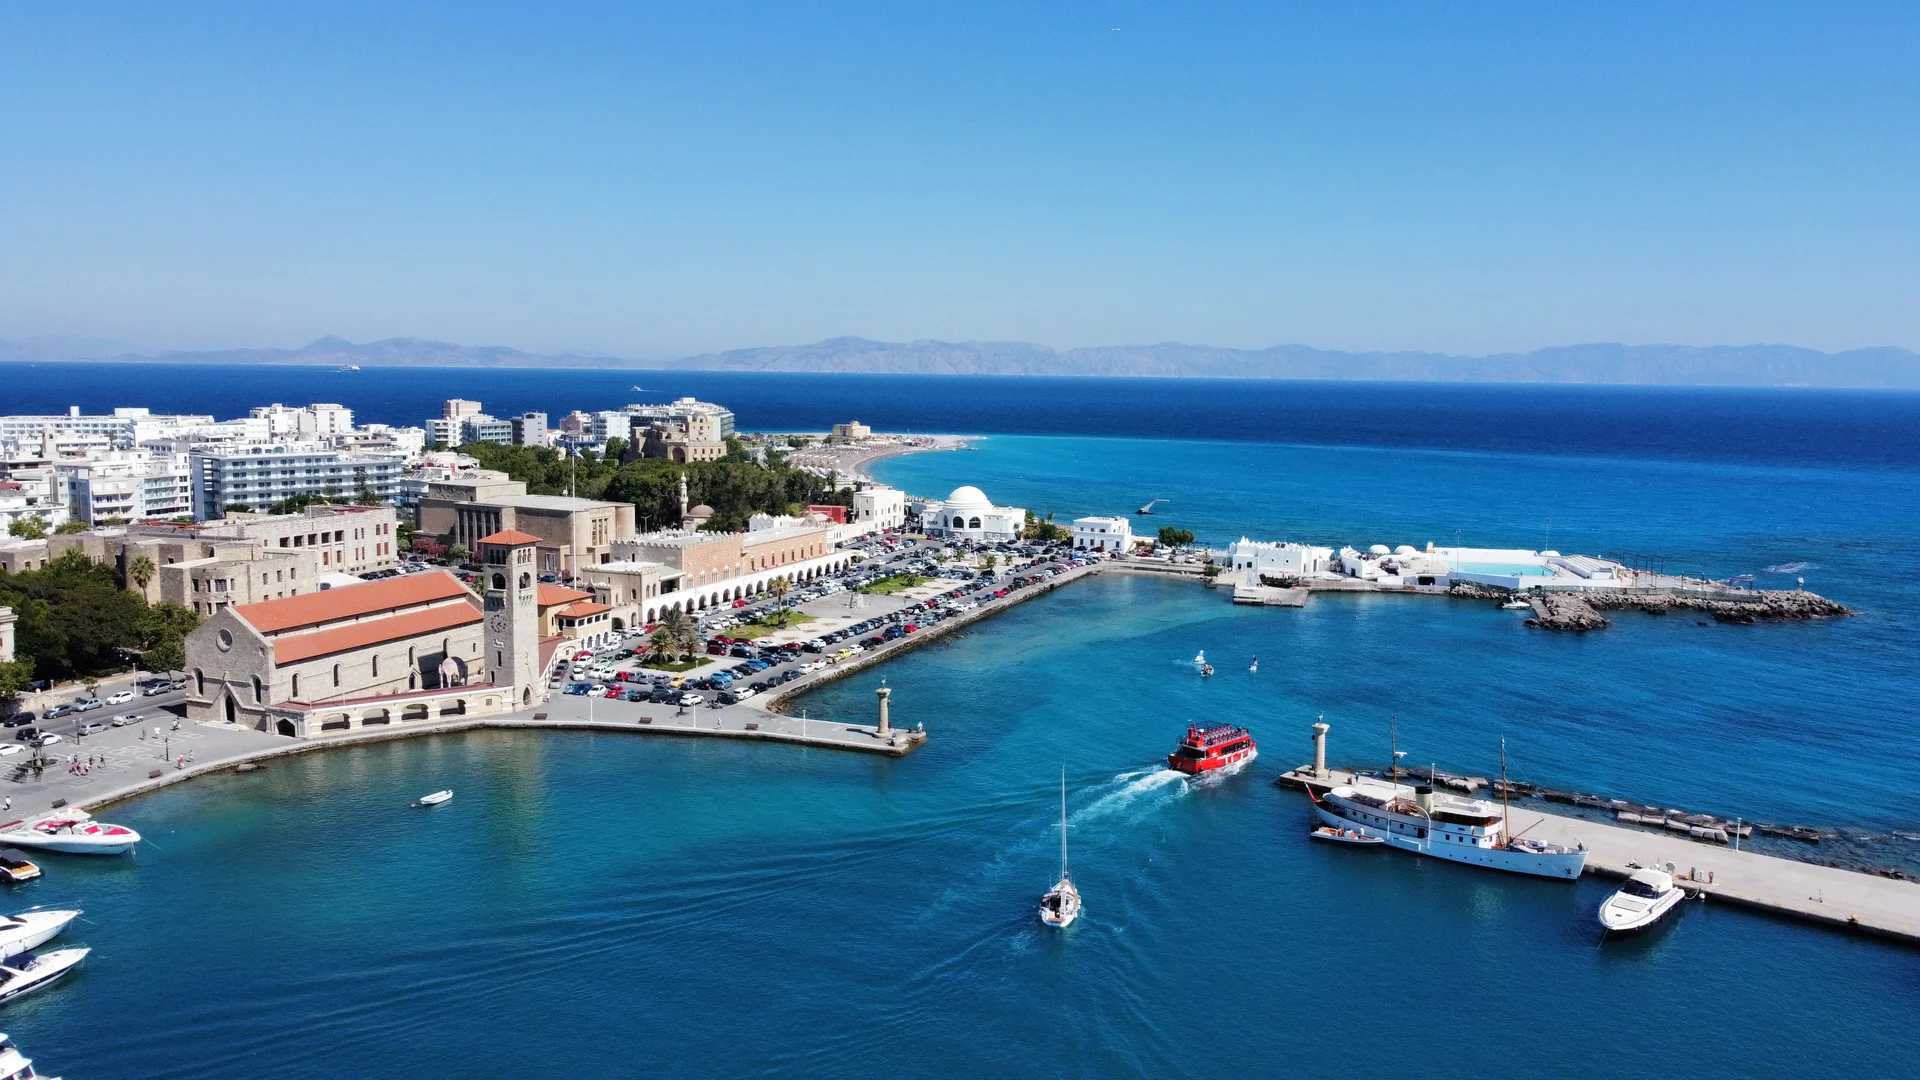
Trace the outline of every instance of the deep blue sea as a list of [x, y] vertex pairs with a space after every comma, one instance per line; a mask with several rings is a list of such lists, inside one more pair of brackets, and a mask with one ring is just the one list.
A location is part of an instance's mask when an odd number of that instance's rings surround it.
[[[1911, 863], [1920, 739], [1914, 662], [1920, 591], [1905, 561], [1920, 545], [1920, 395], [1184, 381], [962, 379], [557, 371], [447, 372], [2, 366], [0, 412], [131, 404], [232, 414], [260, 401], [340, 401], [372, 420], [419, 423], [447, 395], [478, 397], [499, 413], [600, 407], [690, 393], [733, 406], [744, 429], [805, 429], [855, 417], [879, 428], [985, 434], [977, 450], [889, 459], [882, 477], [928, 495], [973, 482], [995, 499], [1066, 517], [1170, 498], [1155, 518], [1220, 543], [1240, 536], [1362, 543], [1481, 543], [1664, 556], [1670, 567], [1817, 589], [1863, 612], [1845, 621], [1740, 627], [1632, 615], [1589, 636], [1539, 634], [1490, 606], [1415, 597], [1317, 597], [1303, 610], [1238, 608], [1193, 585], [1121, 577], [1082, 582], [805, 698], [810, 715], [866, 718], [884, 676], [899, 720], [927, 724], [930, 744], [899, 762], [814, 750], [578, 734], [453, 736], [337, 751], [173, 788], [112, 811], [154, 840], [131, 861], [61, 862], [10, 902], [85, 906], [94, 958], [74, 982], [0, 1010], [0, 1026], [68, 1078], [634, 1076], [1271, 1076], [1332, 1067], [1369, 1075], [1609, 1077], [1650, 1068], [1698, 1078], [1906, 1075], [1920, 1051], [1920, 951], [1702, 903], [1647, 939], [1601, 943], [1591, 918], [1607, 884], [1527, 881], [1387, 854], [1309, 847], [1304, 801], [1270, 782], [1309, 754], [1307, 725], [1324, 713], [1336, 760], [1384, 764], [1389, 720], [1410, 760], [1487, 774], [1505, 738], [1516, 776], [1711, 812], [1847, 828], [1847, 857]], [[1196, 788], [1157, 768], [1181, 728], [1195, 718], [1248, 722], [1264, 754], [1245, 774]], [[1067, 768], [1074, 867], [1089, 913], [1067, 933], [1041, 933], [1031, 909], [1056, 872], [1055, 783]], [[441, 786], [459, 794], [439, 812], [409, 812], [406, 801]], [[1185, 663], [1199, 647], [1222, 669], [1203, 684]]]

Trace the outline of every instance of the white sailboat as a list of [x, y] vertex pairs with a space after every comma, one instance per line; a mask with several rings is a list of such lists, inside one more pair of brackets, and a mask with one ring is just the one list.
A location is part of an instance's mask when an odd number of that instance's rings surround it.
[[1206, 661], [1204, 653], [1204, 649], [1201, 649], [1196, 655], [1192, 662], [1196, 666], [1204, 665]]
[[1248, 670], [1251, 673], [1257, 673], [1259, 666], [1257, 656], [1253, 658]]
[[1070, 879], [1068, 868], [1066, 794], [1064, 767], [1061, 774], [1061, 866], [1060, 879], [1042, 898], [1039, 913], [1044, 924], [1062, 929], [1071, 924], [1081, 913], [1082, 906], [1081, 897]]

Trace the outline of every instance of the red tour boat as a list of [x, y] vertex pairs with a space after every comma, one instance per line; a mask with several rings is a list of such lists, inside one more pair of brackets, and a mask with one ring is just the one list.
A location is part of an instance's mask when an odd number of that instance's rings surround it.
[[1207, 727], [1191, 724], [1176, 751], [1168, 755], [1168, 767], [1188, 774], [1195, 775], [1252, 760], [1257, 756], [1257, 747], [1249, 731], [1242, 727], [1226, 724]]

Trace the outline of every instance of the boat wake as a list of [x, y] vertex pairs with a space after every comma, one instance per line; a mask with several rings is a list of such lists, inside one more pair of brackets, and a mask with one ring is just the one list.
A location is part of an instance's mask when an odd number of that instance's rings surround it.
[[1793, 561], [1766, 567], [1762, 572], [1780, 574], [1796, 574], [1807, 570], [1819, 568], [1814, 564], [1804, 561]]
[[1182, 784], [1183, 775], [1170, 769], [1152, 768], [1122, 773], [1113, 778], [1117, 788], [1104, 794], [1070, 815], [1070, 822], [1079, 823], [1099, 820], [1138, 809], [1149, 809], [1170, 798], [1177, 798], [1184, 794], [1186, 785]]

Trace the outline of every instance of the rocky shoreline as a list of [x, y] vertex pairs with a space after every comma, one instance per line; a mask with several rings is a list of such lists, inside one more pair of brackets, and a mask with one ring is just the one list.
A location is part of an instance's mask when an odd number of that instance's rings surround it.
[[[1668, 592], [1634, 593], [1611, 590], [1582, 592], [1547, 592], [1523, 596], [1534, 607], [1534, 615], [1527, 620], [1527, 625], [1543, 629], [1581, 632], [1606, 628], [1612, 622], [1602, 611], [1637, 611], [1655, 616], [1688, 611], [1710, 616], [1717, 622], [1747, 625], [1767, 621], [1848, 617], [1856, 613], [1843, 605], [1813, 593], [1797, 590], [1757, 591], [1729, 591], [1729, 595], [1717, 597], [1686, 596]], [[1508, 590], [1461, 582], [1451, 587], [1448, 594], [1465, 599], [1511, 600], [1516, 594]]]

